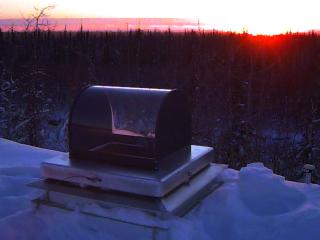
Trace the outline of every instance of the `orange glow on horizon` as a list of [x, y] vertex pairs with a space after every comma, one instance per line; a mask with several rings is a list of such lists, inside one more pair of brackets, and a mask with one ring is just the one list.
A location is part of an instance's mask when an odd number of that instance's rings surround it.
[[[54, 18], [175, 18], [192, 19], [192, 25], [199, 20], [199, 25], [201, 29], [208, 30], [212, 29], [226, 31], [241, 32], [245, 31], [254, 35], [261, 34], [273, 35], [288, 32], [301, 32], [320, 29], [320, 14], [317, 13], [320, 5], [317, 0], [256, 0], [258, 1], [246, 0], [186, 0], [182, 1], [178, 0], [119, 0], [115, 1], [101, 0], [25, 0], [0, 0], [0, 19], [9, 18], [21, 18], [22, 14], [25, 16], [32, 13], [34, 5], [40, 7], [51, 5], [56, 5], [55, 9], [50, 12], [50, 16]], [[166, 25], [170, 26], [170, 22]]]

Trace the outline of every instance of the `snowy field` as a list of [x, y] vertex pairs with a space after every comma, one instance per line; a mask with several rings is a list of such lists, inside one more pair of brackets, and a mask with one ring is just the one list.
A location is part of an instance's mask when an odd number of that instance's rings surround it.
[[[302, 239], [315, 240], [320, 238], [320, 186], [285, 181], [283, 177], [275, 175], [260, 163], [251, 164], [239, 171], [226, 169], [220, 177], [226, 183], [205, 199], [184, 218], [158, 219], [153, 216], [126, 209], [117, 209], [103, 210], [94, 205], [82, 206], [103, 215], [130, 218], [137, 225], [131, 225], [102, 218], [82, 214], [77, 210], [73, 212], [42, 206], [38, 209], [30, 200], [39, 195], [41, 191], [26, 186], [26, 184], [40, 178], [39, 163], [62, 153], [19, 144], [0, 138], [0, 240], [23, 239], [153, 239], [227, 239], [280, 239], [287, 240]], [[156, 231], [138, 225], [143, 224], [157, 227]]]

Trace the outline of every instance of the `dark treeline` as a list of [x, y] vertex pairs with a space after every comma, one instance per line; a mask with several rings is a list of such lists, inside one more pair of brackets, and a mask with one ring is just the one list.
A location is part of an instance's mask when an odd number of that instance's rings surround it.
[[275, 36], [252, 36], [248, 34], [201, 32], [173, 33], [169, 31], [161, 33], [136, 31], [132, 32], [60, 32], [42, 31], [28, 32], [0, 32], [0, 136], [24, 143], [61, 150], [67, 150], [66, 128], [69, 108], [73, 99], [82, 88], [91, 84], [181, 89], [189, 98], [193, 113], [193, 143], [215, 146], [216, 161], [230, 164], [231, 167], [238, 168], [250, 162], [261, 161], [278, 173], [284, 175], [290, 179], [298, 179], [301, 173], [302, 164], [313, 163], [319, 169], [320, 81], [320, 36], [314, 33], [302, 34], [287, 34]]

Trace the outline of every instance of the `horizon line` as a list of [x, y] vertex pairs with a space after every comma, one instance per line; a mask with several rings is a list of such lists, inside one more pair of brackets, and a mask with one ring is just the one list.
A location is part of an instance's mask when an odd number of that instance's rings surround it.
[[[206, 24], [205, 22], [201, 22], [200, 19], [188, 18], [148, 17], [137, 18], [135, 17], [59, 17], [46, 17], [41, 19], [44, 21], [52, 21], [47, 25], [50, 26], [52, 31], [63, 31], [67, 26], [69, 31], [78, 31], [82, 25], [86, 31], [98, 32], [109, 31], [130, 31], [134, 30], [155, 31], [163, 32], [170, 29], [171, 31], [175, 32], [194, 31], [209, 32], [213, 31], [220, 32], [246, 33], [254, 36], [261, 35], [280, 35], [288, 33], [307, 33], [314, 32], [319, 33], [320, 29], [312, 29], [312, 28], [301, 31], [290, 30], [268, 34], [269, 33], [259, 33], [249, 32], [251, 31], [244, 26], [242, 30], [228, 29], [221, 29], [214, 24]], [[15, 31], [24, 31], [26, 26], [26, 22], [28, 18], [0, 18], [0, 27], [5, 31], [14, 28]]]
[[[183, 18], [165, 17], [46, 17], [41, 19], [164, 19], [181, 20], [194, 20], [198, 21], [198, 18]], [[22, 18], [0, 18], [0, 20], [24, 20], [28, 18], [26, 18], [20, 17]]]

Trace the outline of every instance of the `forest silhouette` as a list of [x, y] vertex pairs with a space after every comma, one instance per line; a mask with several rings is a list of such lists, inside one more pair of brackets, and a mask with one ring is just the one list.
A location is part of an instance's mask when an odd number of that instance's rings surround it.
[[[215, 150], [215, 161], [226, 163], [238, 169], [250, 162], [261, 161], [278, 173], [294, 180], [300, 179], [303, 164], [310, 163], [315, 164], [319, 172], [320, 141], [320, 37], [316, 32], [304, 33], [289, 33], [271, 36], [255, 36], [245, 33], [192, 31], [176, 33], [169, 30], [165, 32], [142, 31], [114, 32], [89, 32], [82, 29], [76, 32], [63, 31], [59, 32], [38, 30], [17, 32], [13, 29], [0, 33], [0, 136], [9, 139], [41, 147], [67, 151], [67, 128], [68, 110], [73, 100], [80, 90], [89, 85], [105, 85], [181, 89], [188, 97], [192, 109], [193, 143], [213, 146]], [[319, 173], [314, 180], [319, 181]]]

